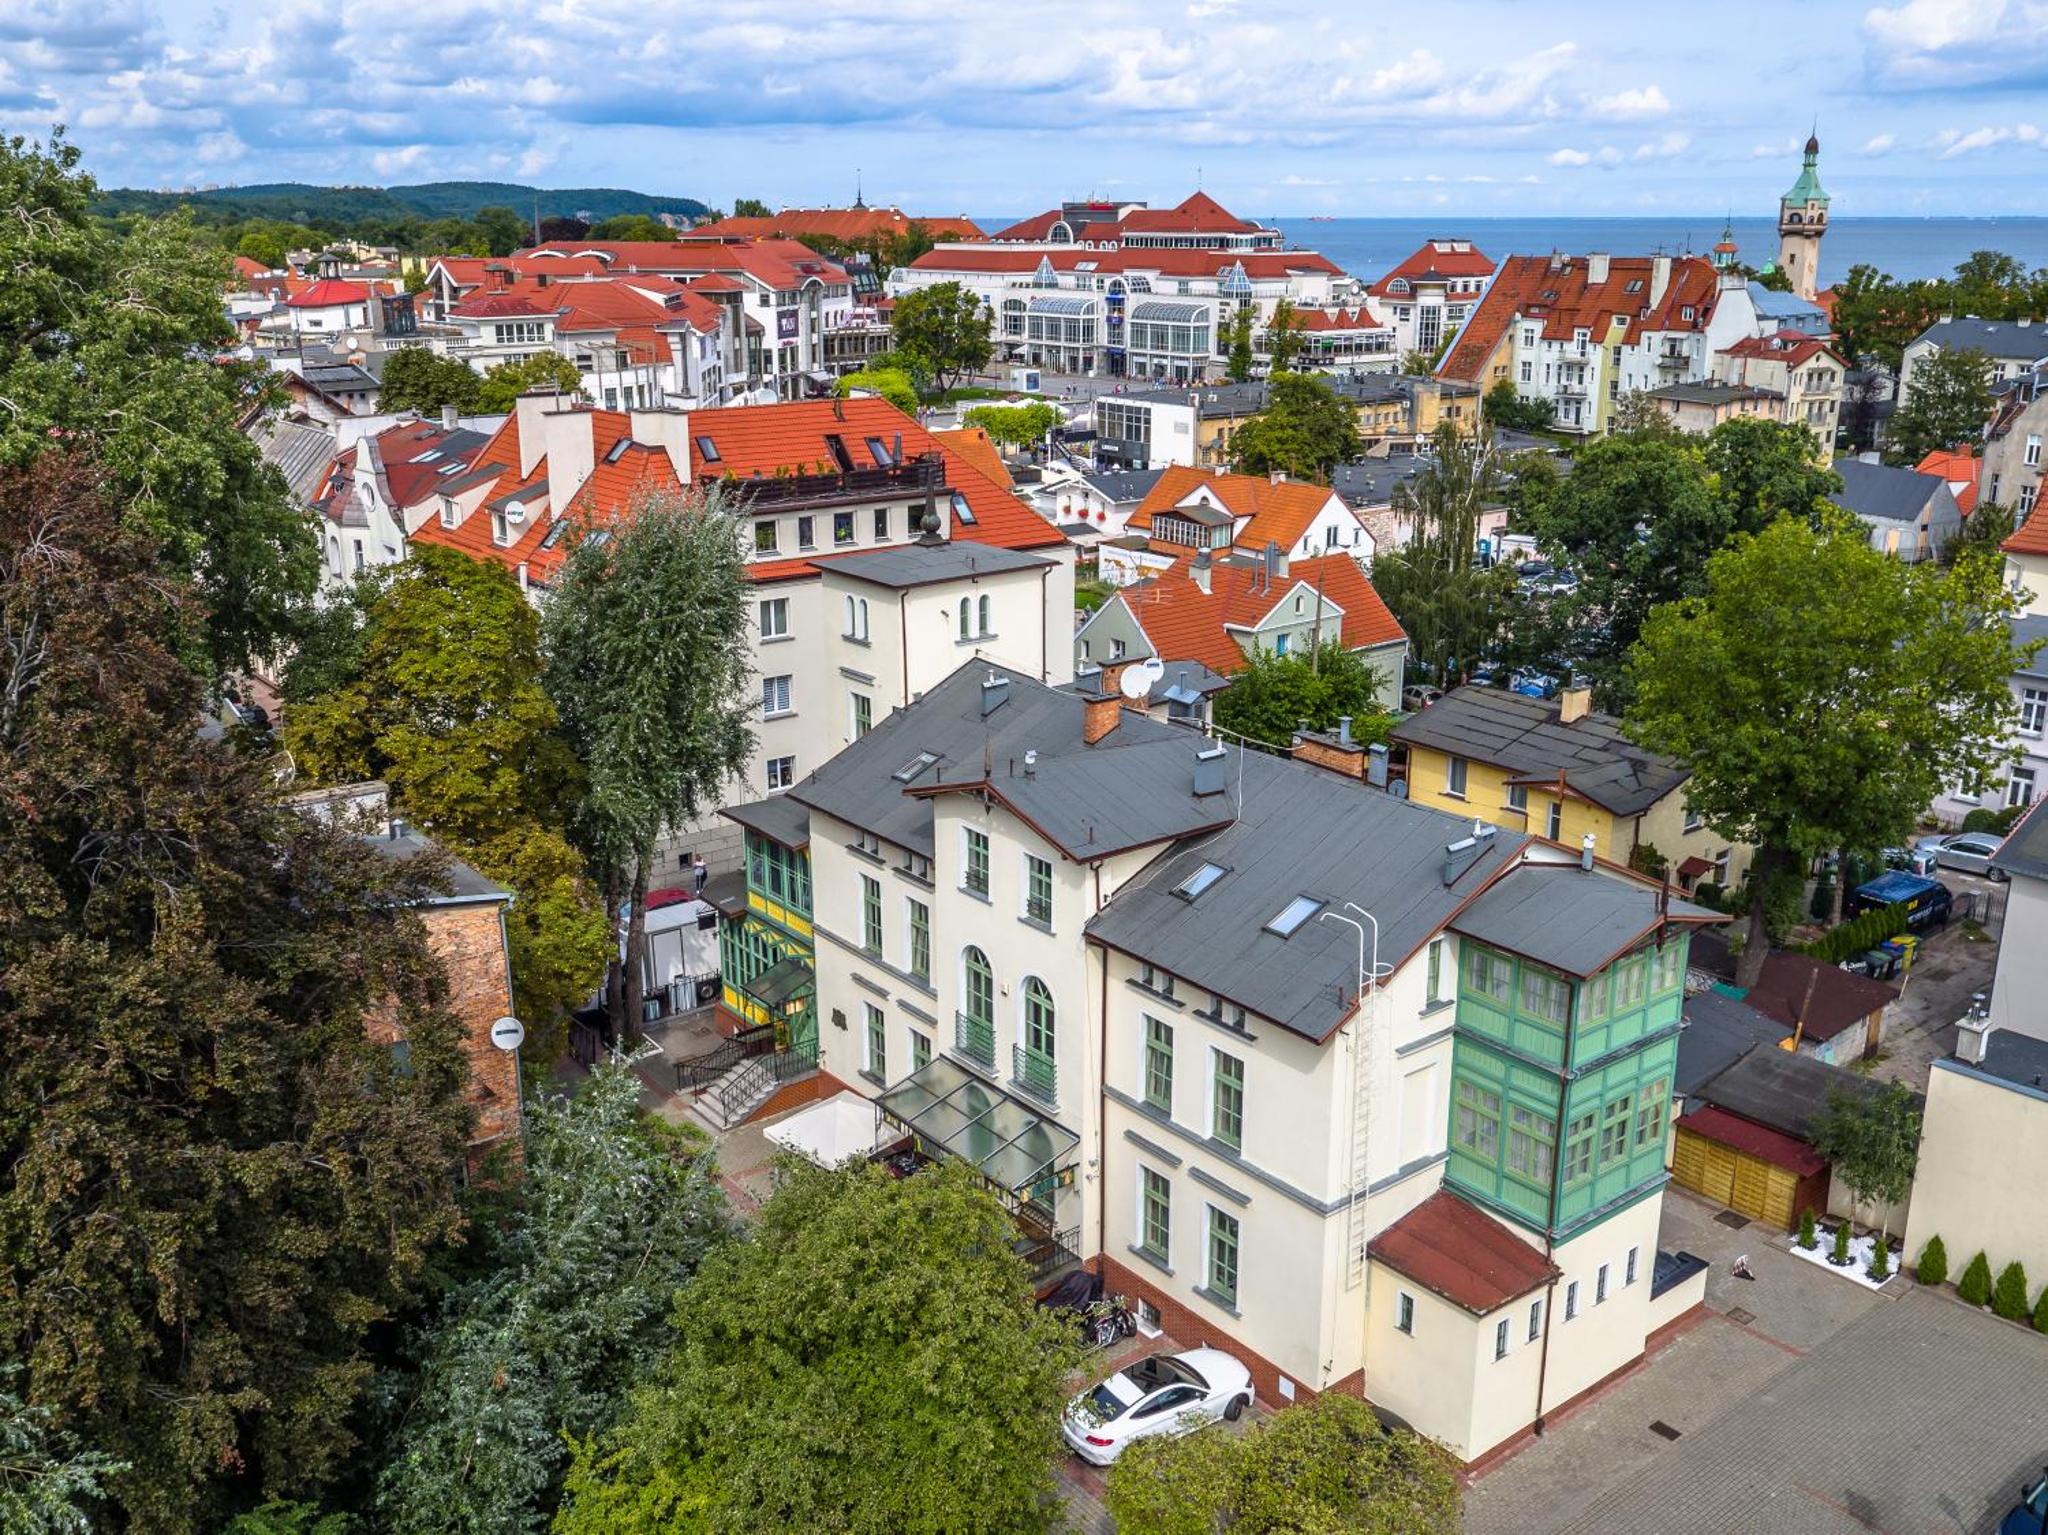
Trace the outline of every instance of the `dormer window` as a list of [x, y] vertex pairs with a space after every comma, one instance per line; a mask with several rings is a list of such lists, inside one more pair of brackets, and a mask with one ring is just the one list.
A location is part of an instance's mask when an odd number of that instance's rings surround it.
[[441, 525], [445, 528], [453, 529], [459, 525], [459, 513], [455, 502], [450, 497], [443, 497], [441, 502], [440, 515]]

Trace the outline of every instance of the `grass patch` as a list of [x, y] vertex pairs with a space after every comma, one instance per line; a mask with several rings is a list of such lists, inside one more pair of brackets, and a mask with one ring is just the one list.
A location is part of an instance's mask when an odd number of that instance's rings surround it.
[[1963, 941], [1970, 943], [1981, 943], [1994, 941], [1981, 923], [1972, 918], [1961, 921], [1958, 925]]
[[1012, 399], [1029, 400], [1045, 398], [1043, 396], [1005, 388], [979, 385], [962, 385], [947, 391], [931, 403], [943, 405], [977, 401], [1000, 401]]
[[1078, 612], [1091, 613], [1096, 611], [1113, 595], [1115, 588], [1107, 582], [1096, 579], [1085, 578], [1076, 580], [1075, 591], [1075, 607]]

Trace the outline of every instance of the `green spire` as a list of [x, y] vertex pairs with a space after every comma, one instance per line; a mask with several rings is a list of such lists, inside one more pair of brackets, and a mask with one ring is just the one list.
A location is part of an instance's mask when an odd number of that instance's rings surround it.
[[1805, 146], [1802, 172], [1782, 201], [1787, 204], [1800, 205], [1815, 203], [1825, 207], [1830, 199], [1818, 180], [1817, 167], [1819, 144], [1816, 133], [1810, 136]]

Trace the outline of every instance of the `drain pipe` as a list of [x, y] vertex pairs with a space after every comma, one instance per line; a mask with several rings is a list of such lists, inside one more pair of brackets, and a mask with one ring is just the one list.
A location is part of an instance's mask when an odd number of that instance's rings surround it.
[[[1095, 1162], [1098, 1214], [1098, 1274], [1108, 1261], [1106, 1237], [1107, 1179], [1106, 1161], [1107, 995], [1108, 949], [1097, 944], [1099, 959], [1098, 1050], [1096, 1060], [1098, 1106], [1095, 1121], [1097, 1139]], [[1094, 904], [1097, 914], [1102, 910], [1101, 864], [1091, 864], [1094, 887]]]
[[[1566, 1064], [1559, 1070], [1556, 1121], [1557, 1135], [1544, 1236], [1544, 1253], [1546, 1264], [1554, 1269], [1555, 1229], [1560, 1191], [1568, 1145], [1565, 1115], [1570, 1075], [1569, 1064], [1575, 1042], [1575, 1021], [1567, 1027], [1564, 1058]], [[1547, 1376], [1547, 1362], [1554, 1316], [1554, 1305], [1558, 1276], [1554, 1272], [1545, 1289], [1543, 1323], [1533, 1425], [1533, 1433], [1540, 1438], [1545, 1433], [1544, 1398]], [[1573, 1020], [1583, 1003], [1583, 989], [1573, 996]]]

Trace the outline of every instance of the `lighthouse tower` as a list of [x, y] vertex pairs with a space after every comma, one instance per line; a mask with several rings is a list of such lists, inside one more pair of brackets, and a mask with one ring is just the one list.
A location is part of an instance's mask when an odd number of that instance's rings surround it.
[[1826, 228], [1829, 199], [1818, 180], [1817, 169], [1819, 143], [1816, 134], [1805, 143], [1802, 173], [1781, 200], [1779, 224], [1780, 243], [1778, 265], [1788, 278], [1793, 292], [1810, 303], [1816, 299], [1821, 244]]

